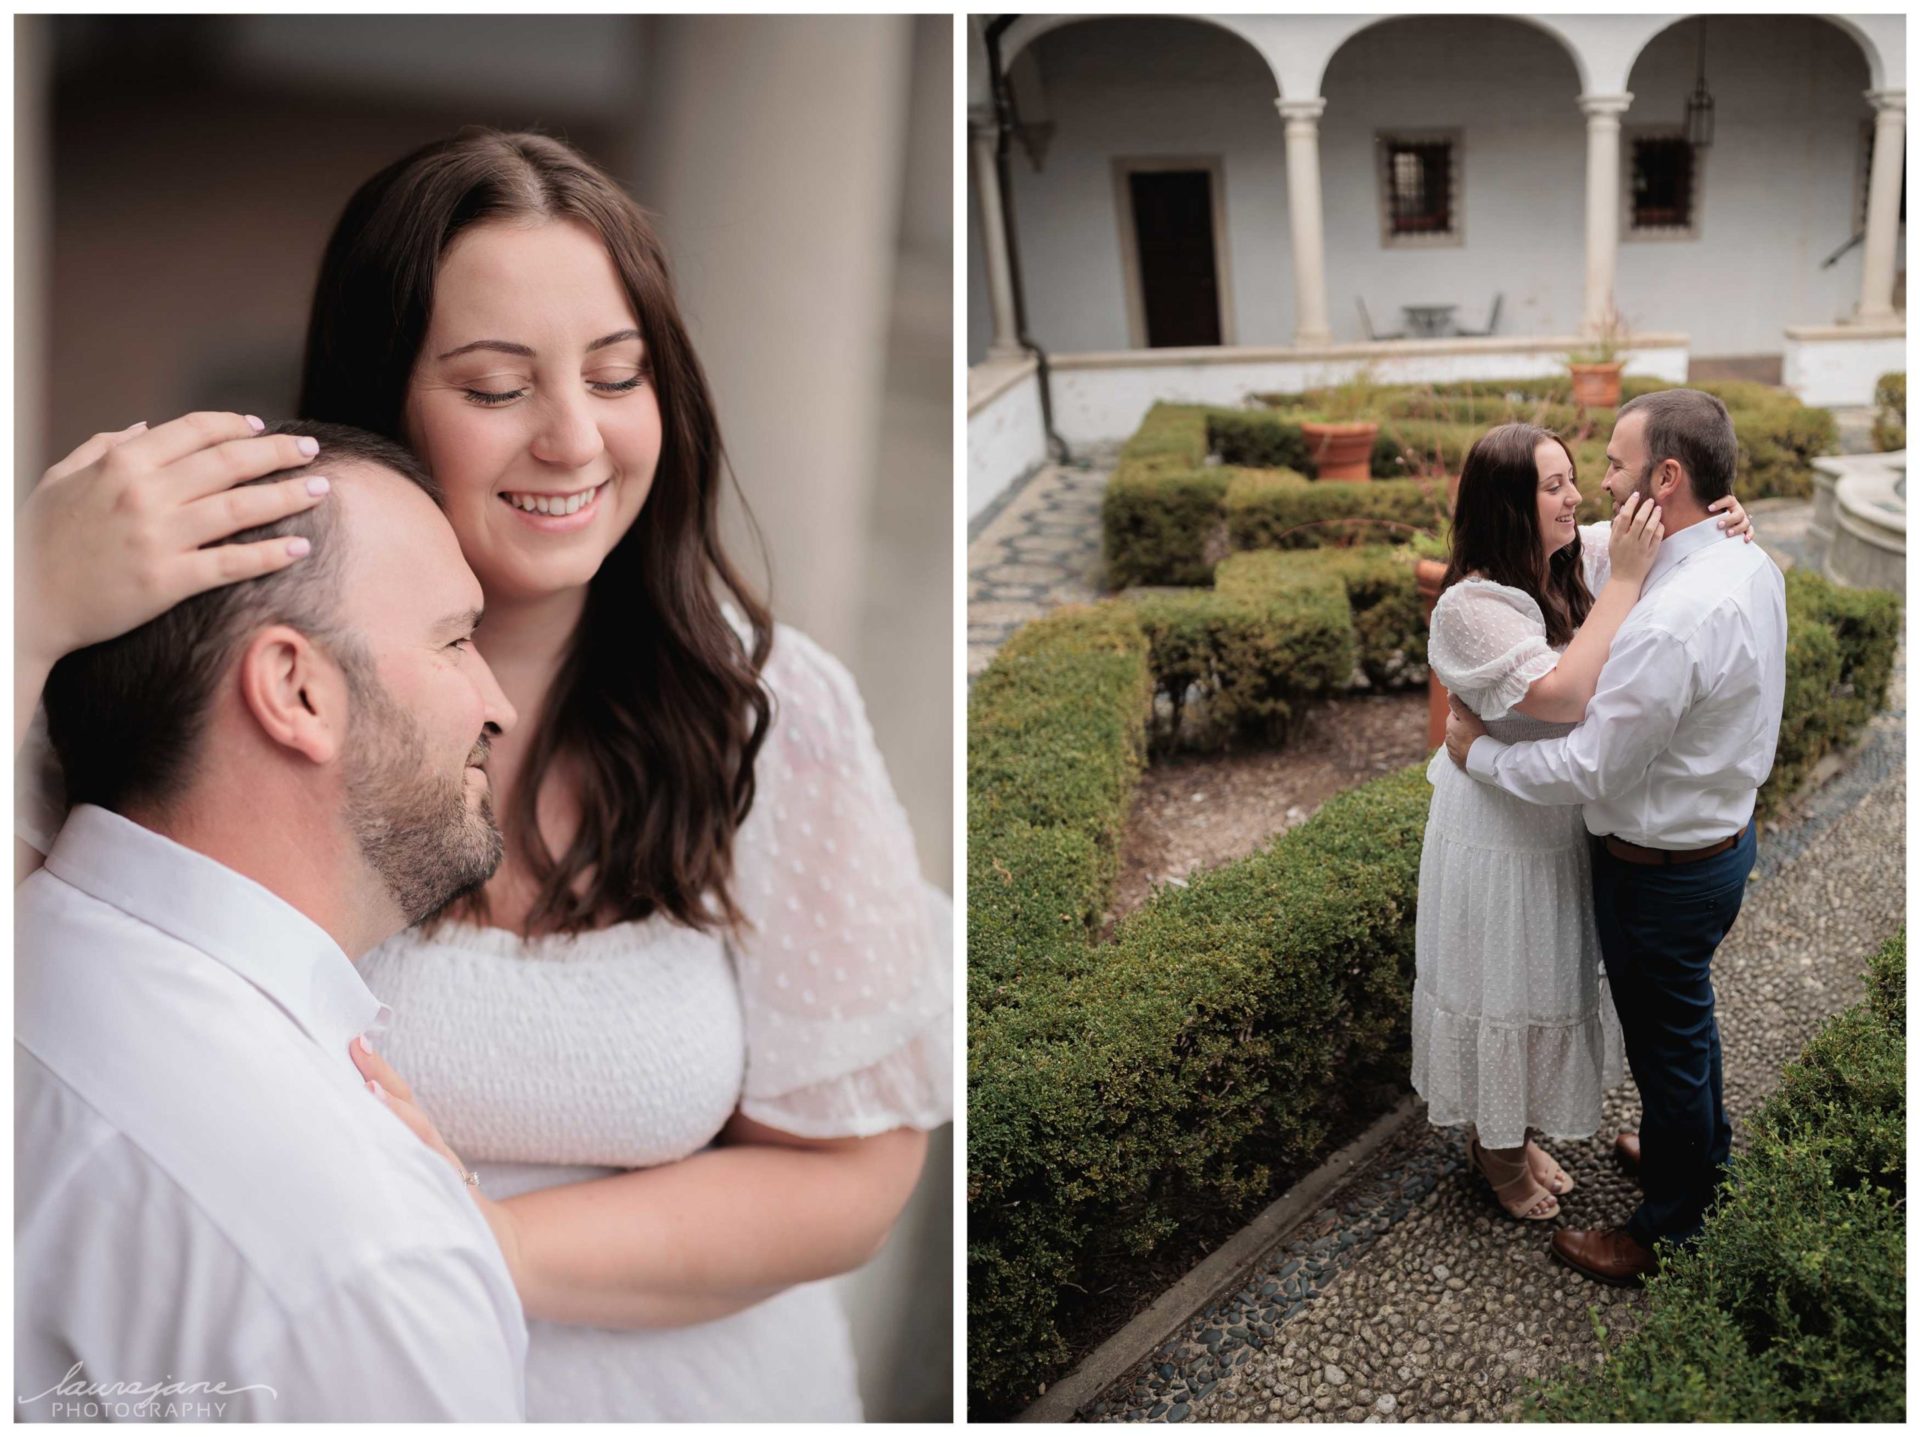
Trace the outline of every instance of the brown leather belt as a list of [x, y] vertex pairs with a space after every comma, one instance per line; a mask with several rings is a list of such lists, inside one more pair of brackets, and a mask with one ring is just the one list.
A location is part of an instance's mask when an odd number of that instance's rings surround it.
[[1607, 836], [1602, 839], [1609, 854], [1621, 861], [1646, 866], [1665, 866], [1682, 865], [1705, 860], [1725, 852], [1736, 846], [1748, 831], [1744, 827], [1739, 833], [1711, 845], [1697, 849], [1679, 851], [1655, 849], [1633, 844], [1613, 836]]

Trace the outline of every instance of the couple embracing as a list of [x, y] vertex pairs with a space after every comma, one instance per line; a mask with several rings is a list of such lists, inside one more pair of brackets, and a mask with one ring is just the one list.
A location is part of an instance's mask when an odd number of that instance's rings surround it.
[[857, 690], [842, 665], [772, 616], [726, 555], [717, 518], [725, 463], [716, 411], [649, 219], [606, 173], [557, 139], [472, 129], [397, 160], [353, 195], [327, 247], [315, 291], [297, 423], [207, 412], [95, 436], [46, 475], [22, 509], [15, 718], [29, 868], [16, 897], [16, 1418], [207, 1417], [279, 1420], [857, 1420], [861, 1413], [849, 1326], [829, 1279], [870, 1259], [897, 1221], [951, 1100], [949, 950]]
[[1470, 1126], [1469, 1155], [1511, 1217], [1551, 1222], [1573, 1181], [1532, 1138], [1587, 1139], [1600, 1127], [1604, 1092], [1622, 1078], [1622, 1052], [1643, 1100], [1641, 1130], [1617, 1136], [1619, 1158], [1638, 1173], [1644, 1198], [1621, 1229], [1554, 1231], [1557, 1258], [1598, 1281], [1630, 1285], [1657, 1268], [1656, 1244], [1695, 1241], [1731, 1150], [1710, 960], [1736, 919], [1755, 858], [1754, 802], [1773, 762], [1785, 688], [1786, 605], [1781, 572], [1757, 546], [1732, 489], [1738, 445], [1724, 404], [1702, 391], [1673, 388], [1623, 404], [1605, 452], [1613, 521], [1579, 528], [1572, 453], [1554, 434], [1528, 424], [1501, 425], [1476, 442], [1461, 472], [1449, 569], [1430, 624], [1430, 663], [1452, 698], [1446, 745], [1428, 768], [1434, 791], [1421, 863], [1412, 1028], [1414, 1082], [1437, 1126]]

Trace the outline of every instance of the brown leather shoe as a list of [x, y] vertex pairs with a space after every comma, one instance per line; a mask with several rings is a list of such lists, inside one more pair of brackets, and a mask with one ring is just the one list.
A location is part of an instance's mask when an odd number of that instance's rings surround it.
[[1551, 1241], [1553, 1253], [1565, 1264], [1596, 1280], [1616, 1286], [1633, 1286], [1657, 1270], [1658, 1264], [1654, 1254], [1629, 1236], [1625, 1229], [1599, 1230], [1561, 1229], [1554, 1232]]
[[1641, 1157], [1640, 1140], [1637, 1132], [1621, 1132], [1617, 1136], [1614, 1146], [1614, 1152], [1626, 1170], [1637, 1175], [1639, 1170]]

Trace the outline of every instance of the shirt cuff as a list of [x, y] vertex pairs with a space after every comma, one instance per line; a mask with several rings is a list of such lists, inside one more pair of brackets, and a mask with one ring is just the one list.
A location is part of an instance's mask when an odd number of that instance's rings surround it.
[[1495, 766], [1500, 755], [1506, 751], [1510, 745], [1483, 734], [1472, 743], [1467, 756], [1466, 770], [1470, 776], [1484, 783], [1495, 783]]

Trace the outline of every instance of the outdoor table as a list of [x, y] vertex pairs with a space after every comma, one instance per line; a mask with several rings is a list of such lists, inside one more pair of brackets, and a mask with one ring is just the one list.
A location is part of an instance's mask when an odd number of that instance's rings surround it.
[[1458, 306], [1454, 304], [1433, 305], [1404, 305], [1403, 309], [1410, 334], [1419, 337], [1440, 337], [1454, 333], [1453, 315]]

